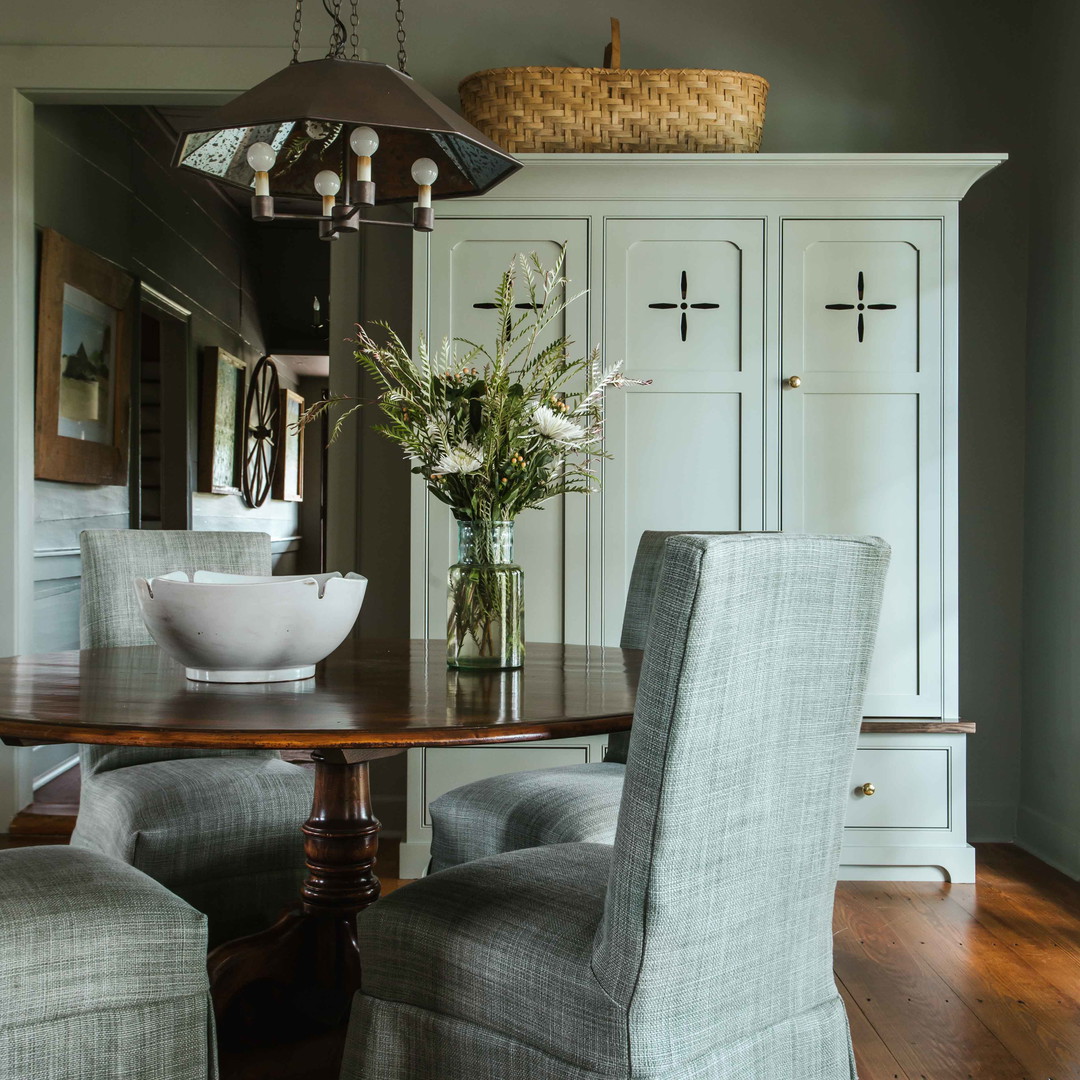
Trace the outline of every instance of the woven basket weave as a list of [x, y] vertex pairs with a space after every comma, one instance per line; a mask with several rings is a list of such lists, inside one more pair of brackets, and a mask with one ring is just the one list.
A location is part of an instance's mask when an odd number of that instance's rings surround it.
[[493, 69], [473, 73], [461, 82], [459, 90], [464, 117], [486, 135], [509, 152], [689, 152], [757, 152], [760, 146], [769, 82], [757, 75], [725, 70], [620, 69], [618, 23], [612, 19], [612, 41], [603, 68], [522, 67]]

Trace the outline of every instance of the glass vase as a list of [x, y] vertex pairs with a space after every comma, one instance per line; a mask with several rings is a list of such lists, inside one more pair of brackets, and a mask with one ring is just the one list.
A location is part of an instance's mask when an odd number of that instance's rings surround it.
[[450, 667], [466, 669], [511, 669], [521, 667], [524, 659], [524, 577], [522, 568], [513, 563], [513, 521], [491, 522], [458, 521], [459, 559], [449, 570], [448, 585], [447, 662]]

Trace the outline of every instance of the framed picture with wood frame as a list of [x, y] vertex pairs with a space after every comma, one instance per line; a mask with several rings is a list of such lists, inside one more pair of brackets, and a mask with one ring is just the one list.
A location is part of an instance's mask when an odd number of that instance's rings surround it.
[[239, 494], [242, 462], [242, 427], [246, 374], [246, 363], [219, 347], [209, 346], [203, 349], [200, 379], [199, 434], [197, 484], [198, 491], [219, 494]]
[[303, 501], [303, 486], [304, 430], [295, 428], [305, 409], [305, 399], [299, 394], [289, 389], [282, 389], [280, 393], [279, 424], [279, 444], [282, 450], [279, 454], [274, 486], [274, 498], [289, 501]]
[[35, 425], [35, 476], [41, 479], [99, 485], [119, 485], [128, 483], [130, 385], [129, 374], [137, 296], [134, 278], [103, 258], [73, 242], [50, 228], [42, 234], [37, 345]]

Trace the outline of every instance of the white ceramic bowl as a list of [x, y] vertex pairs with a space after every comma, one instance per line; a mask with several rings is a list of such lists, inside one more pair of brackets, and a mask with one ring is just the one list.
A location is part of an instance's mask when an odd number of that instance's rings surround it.
[[289, 577], [266, 577], [179, 571], [151, 579], [134, 580], [143, 621], [154, 640], [165, 652], [185, 666], [187, 678], [201, 682], [254, 683], [308, 679], [315, 675], [315, 664], [337, 648], [352, 629], [362, 605], [368, 579], [353, 573], [343, 577], [338, 573]]

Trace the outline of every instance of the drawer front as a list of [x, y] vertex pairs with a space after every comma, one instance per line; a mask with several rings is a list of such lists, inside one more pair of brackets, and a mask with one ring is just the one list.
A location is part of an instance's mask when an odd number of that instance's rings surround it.
[[592, 749], [589, 744], [569, 739], [542, 745], [464, 748], [428, 748], [423, 751], [423, 825], [430, 828], [431, 822], [428, 807], [430, 802], [451, 789], [479, 780], [506, 773], [588, 763]]
[[[925, 829], [946, 830], [950, 829], [950, 753], [948, 747], [876, 748], [857, 749], [850, 790], [846, 824], [848, 833], [862, 829]], [[873, 784], [874, 792], [871, 796], [863, 793], [864, 784]]]

